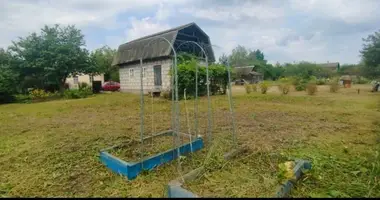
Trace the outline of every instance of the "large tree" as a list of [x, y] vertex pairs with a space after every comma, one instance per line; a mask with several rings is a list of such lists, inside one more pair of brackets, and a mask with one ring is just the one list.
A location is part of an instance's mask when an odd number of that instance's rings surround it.
[[365, 66], [363, 71], [366, 76], [372, 78], [379, 78], [380, 76], [380, 32], [374, 32], [376, 33], [370, 35], [366, 38], [363, 39], [364, 43], [363, 48], [360, 52], [362, 57], [362, 61], [364, 62]]
[[119, 74], [118, 67], [116, 66], [112, 66], [113, 59], [116, 53], [116, 50], [111, 48], [107, 46], [100, 47], [102, 48], [97, 49], [91, 53], [91, 58], [96, 68], [96, 72], [105, 74], [104, 75], [104, 77], [105, 81], [106, 81], [110, 80], [119, 82]]
[[37, 78], [42, 81], [44, 86], [49, 85], [55, 85], [62, 91], [63, 91], [66, 78], [70, 75], [75, 75], [81, 73], [92, 73], [96, 70], [89, 57], [89, 53], [85, 48], [84, 36], [79, 29], [71, 25], [62, 27], [59, 25], [50, 26], [46, 26], [42, 28], [40, 34], [34, 33], [24, 38], [19, 38], [10, 48], [19, 59], [24, 63], [20, 65], [25, 76], [29, 76]]

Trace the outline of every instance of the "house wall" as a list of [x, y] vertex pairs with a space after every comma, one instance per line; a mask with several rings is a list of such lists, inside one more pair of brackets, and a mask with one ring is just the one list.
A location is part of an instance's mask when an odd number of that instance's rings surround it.
[[[84, 82], [90, 85], [92, 84], [92, 80], [91, 82], [90, 77], [91, 76], [83, 74], [85, 75], [78, 75], [78, 83], [80, 83]], [[79, 84], [75, 83], [74, 78], [73, 76], [66, 78], [66, 83], [68, 83], [70, 89], [77, 89]], [[93, 79], [95, 81], [101, 81], [103, 85], [104, 81], [104, 75], [97, 75], [99, 76], [94, 76]]]
[[[143, 63], [143, 68], [145, 68], [145, 75], [143, 78], [143, 83], [144, 93], [147, 93], [151, 91], [164, 91], [170, 89], [171, 77], [169, 74], [172, 64], [172, 59], [164, 59], [157, 61], [149, 61]], [[138, 64], [124, 65], [120, 66], [119, 70], [120, 78], [120, 90], [123, 92], [127, 92], [140, 93], [140, 63], [136, 63]], [[154, 85], [154, 74], [153, 67], [156, 65], [161, 65], [161, 73], [162, 87], [157, 89]], [[130, 69], [133, 69], [133, 77], [130, 73]]]

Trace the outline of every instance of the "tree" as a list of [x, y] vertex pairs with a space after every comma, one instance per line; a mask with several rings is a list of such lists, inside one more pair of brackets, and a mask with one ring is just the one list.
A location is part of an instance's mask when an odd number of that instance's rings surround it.
[[230, 62], [231, 66], [235, 67], [239, 67], [248, 65], [249, 61], [248, 56], [249, 53], [247, 49], [243, 46], [238, 45], [237, 47], [233, 49], [231, 55], [229, 56], [230, 58]]
[[13, 59], [12, 55], [7, 51], [3, 50], [5, 49], [0, 48], [0, 103], [5, 103], [12, 102], [13, 100], [13, 94], [17, 92], [17, 88], [18, 84], [17, 85], [18, 74], [12, 70], [11, 66]]
[[228, 59], [227, 55], [223, 54], [219, 57], [219, 63], [223, 65], [227, 65], [228, 63]]
[[255, 51], [254, 50], [255, 58], [260, 61], [264, 61], [264, 53], [262, 52], [258, 49]]
[[13, 42], [13, 44], [10, 48], [17, 58], [23, 61], [21, 66], [24, 77], [26, 75], [40, 79], [44, 86], [49, 85], [54, 85], [62, 92], [63, 92], [66, 79], [69, 75], [75, 75], [81, 73], [92, 73], [96, 70], [89, 57], [89, 52], [84, 48], [85, 44], [84, 37], [80, 30], [71, 25], [63, 27], [57, 25], [51, 26], [53, 27], [45, 26], [39, 34], [34, 33], [24, 38], [19, 38], [18, 42]]
[[94, 72], [98, 74], [103, 72], [105, 81], [111, 80], [114, 81], [119, 82], [119, 70], [117, 66], [112, 66], [113, 59], [116, 54], [116, 50], [111, 48], [107, 46], [104, 46], [92, 52], [90, 56], [96, 69]]
[[363, 71], [365, 76], [372, 78], [379, 78], [380, 76], [380, 32], [374, 32], [376, 33], [370, 35], [366, 38], [363, 38], [364, 44], [363, 43], [363, 48], [360, 52], [363, 61], [365, 65]]

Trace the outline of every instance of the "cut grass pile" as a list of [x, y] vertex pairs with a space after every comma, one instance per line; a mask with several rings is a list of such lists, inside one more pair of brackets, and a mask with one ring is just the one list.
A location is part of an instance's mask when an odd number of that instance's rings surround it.
[[[379, 94], [369, 93], [363, 87], [358, 95], [355, 87], [340, 90], [336, 93], [330, 93], [329, 89], [319, 88], [315, 96], [309, 96], [304, 92], [290, 92], [286, 97], [269, 89], [266, 95], [258, 93], [245, 94], [243, 87], [233, 89], [238, 142], [249, 147], [251, 153], [241, 158], [237, 158], [228, 163], [219, 171], [212, 171], [212, 166], [220, 166], [207, 156], [210, 147], [180, 159], [183, 173], [201, 166], [211, 166], [207, 172], [209, 179], [197, 180], [199, 185], [192, 183], [189, 187], [206, 196], [217, 196], [222, 187], [228, 187], [227, 192], [219, 196], [269, 196], [274, 193], [273, 188], [278, 162], [283, 161], [283, 157], [308, 159], [312, 161], [313, 168], [297, 186], [291, 195], [297, 197], [321, 196], [325, 197], [344, 196], [379, 197], [379, 190], [379, 132], [378, 123], [380, 115], [379, 102]], [[135, 179], [131, 181], [110, 171], [99, 162], [99, 150], [140, 137], [139, 100], [138, 95], [114, 93], [97, 95], [88, 99], [54, 101], [41, 103], [0, 105], [0, 196], [83, 197], [161, 197], [166, 195], [166, 184], [180, 175], [176, 167], [176, 161], [159, 167], [152, 171], [141, 174]], [[146, 98], [145, 136], [170, 129], [171, 115], [171, 103], [161, 99], [154, 99], [154, 115], [152, 115], [151, 98]], [[212, 122], [213, 138], [231, 138], [231, 121], [226, 96], [214, 96], [212, 100], [213, 115]], [[201, 97], [199, 111], [199, 134], [203, 136], [206, 143], [207, 129], [207, 99]], [[187, 133], [188, 129], [183, 100], [181, 103], [181, 132]], [[193, 101], [188, 100], [190, 133], [194, 131]], [[278, 155], [273, 158], [268, 155]]]

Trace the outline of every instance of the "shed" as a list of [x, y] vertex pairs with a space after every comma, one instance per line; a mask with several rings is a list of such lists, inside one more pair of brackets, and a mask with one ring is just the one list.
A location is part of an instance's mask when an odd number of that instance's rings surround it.
[[344, 75], [340, 77], [340, 82], [341, 80], [342, 84], [345, 88], [349, 88], [351, 87], [352, 79], [349, 75]]
[[236, 75], [237, 81], [241, 83], [244, 81], [245, 82], [247, 82], [251, 84], [259, 83], [259, 82], [263, 81], [264, 77], [264, 75], [258, 72], [254, 71], [254, 67], [256, 66], [246, 66], [244, 67], [236, 67], [234, 68]]

